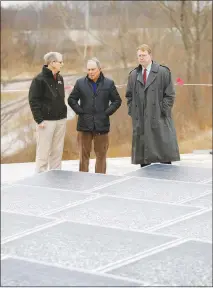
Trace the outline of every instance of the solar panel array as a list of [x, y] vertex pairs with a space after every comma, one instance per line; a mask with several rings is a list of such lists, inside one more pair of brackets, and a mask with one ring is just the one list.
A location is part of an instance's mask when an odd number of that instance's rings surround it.
[[54, 170], [30, 177], [1, 187], [1, 286], [129, 286], [212, 286], [212, 169], [170, 165], [154, 164], [122, 176], [106, 175], [90, 173]]

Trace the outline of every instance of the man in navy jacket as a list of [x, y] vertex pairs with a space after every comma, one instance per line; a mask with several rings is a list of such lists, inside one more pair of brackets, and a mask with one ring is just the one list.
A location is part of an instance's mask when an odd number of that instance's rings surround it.
[[95, 173], [106, 173], [106, 158], [109, 142], [108, 137], [108, 133], [110, 130], [110, 122], [109, 117], [121, 106], [121, 99], [115, 86], [114, 81], [105, 77], [101, 71], [100, 63], [97, 58], [93, 58], [87, 62], [87, 76], [78, 79], [68, 99], [68, 103], [78, 116], [77, 131], [79, 131], [78, 135], [78, 139], [80, 151], [80, 160], [79, 171], [89, 172], [89, 161], [92, 145], [92, 141], [94, 141], [94, 149], [96, 156], [96, 160]]

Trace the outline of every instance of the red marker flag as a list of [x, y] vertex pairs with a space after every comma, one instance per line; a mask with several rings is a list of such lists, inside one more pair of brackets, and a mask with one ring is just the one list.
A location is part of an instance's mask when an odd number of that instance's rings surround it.
[[183, 85], [184, 83], [184, 82], [181, 78], [177, 78], [176, 80], [176, 84], [179, 85]]

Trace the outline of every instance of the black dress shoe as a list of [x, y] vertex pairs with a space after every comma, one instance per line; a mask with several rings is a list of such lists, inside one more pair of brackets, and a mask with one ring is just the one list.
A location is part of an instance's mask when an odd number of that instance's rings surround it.
[[159, 162], [162, 164], [173, 164], [170, 162]]
[[151, 164], [140, 164], [141, 167], [144, 167], [149, 165]]

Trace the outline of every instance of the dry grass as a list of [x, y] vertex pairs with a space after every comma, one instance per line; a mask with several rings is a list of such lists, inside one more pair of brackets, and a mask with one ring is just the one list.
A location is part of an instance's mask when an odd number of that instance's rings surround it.
[[197, 136], [195, 133], [194, 137], [189, 138], [185, 140], [180, 141], [179, 143], [180, 153], [184, 154], [185, 153], [192, 153], [193, 150], [201, 150], [212, 149], [212, 130], [204, 131], [200, 133]]
[[1, 158], [1, 162], [2, 164], [13, 163], [20, 163], [33, 162], [35, 161], [36, 149], [36, 144], [34, 143], [35, 144], [26, 145], [28, 146], [24, 149], [19, 150], [19, 152], [14, 154], [10, 156], [5, 156]]
[[[196, 136], [179, 142], [179, 148], [181, 154], [190, 153], [194, 152], [192, 150], [212, 149], [212, 138], [211, 131], [205, 131]], [[19, 152], [13, 155], [1, 158], [2, 164], [7, 163], [14, 163], [33, 162], [35, 161], [36, 145], [35, 143], [29, 145], [24, 149], [20, 150]], [[121, 145], [110, 145], [107, 155], [107, 157], [111, 158], [122, 157], [131, 157], [131, 139], [129, 139], [129, 142]], [[69, 137], [66, 136], [65, 141], [63, 157], [63, 160], [74, 160], [79, 159], [79, 155], [77, 145], [72, 148], [73, 142], [76, 142], [77, 134], [71, 143]], [[91, 154], [91, 159], [96, 157], [93, 150]]]

